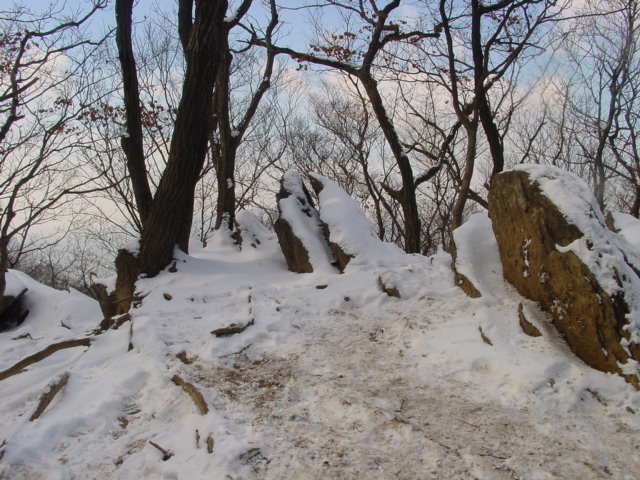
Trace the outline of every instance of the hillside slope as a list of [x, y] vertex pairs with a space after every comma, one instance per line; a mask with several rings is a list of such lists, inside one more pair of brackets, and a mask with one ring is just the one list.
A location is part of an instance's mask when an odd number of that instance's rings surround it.
[[[0, 479], [160, 478], [165, 479], [394, 479], [640, 479], [640, 395], [618, 377], [591, 370], [572, 355], [539, 310], [503, 282], [495, 241], [486, 215], [474, 215], [456, 234], [459, 257], [458, 267], [484, 295], [472, 300], [453, 284], [449, 256], [394, 255], [387, 261], [358, 262], [341, 273], [295, 274], [288, 272], [274, 236], [245, 217], [245, 230], [260, 241], [239, 250], [220, 235], [208, 247], [179, 258], [176, 271], [138, 282], [138, 289], [147, 296], [132, 313], [132, 321], [95, 337], [90, 347], [64, 349], [0, 382], [0, 445]], [[29, 286], [38, 307], [20, 328], [0, 335], [0, 371], [54, 342], [83, 337], [101, 320], [96, 305], [77, 295], [50, 291], [32, 282]], [[41, 394], [66, 372], [69, 380], [40, 417], [30, 422]], [[202, 395], [209, 411], [203, 416], [190, 396], [171, 380], [175, 375], [194, 386]], [[535, 339], [524, 334], [518, 323], [518, 307], [522, 302], [528, 319], [544, 333]], [[232, 325], [246, 328], [242, 333], [218, 337], [209, 332]], [[379, 282], [398, 289], [401, 299], [385, 295]], [[168, 460], [150, 441], [171, 453]], [[213, 441], [212, 454], [206, 450], [209, 436]]]

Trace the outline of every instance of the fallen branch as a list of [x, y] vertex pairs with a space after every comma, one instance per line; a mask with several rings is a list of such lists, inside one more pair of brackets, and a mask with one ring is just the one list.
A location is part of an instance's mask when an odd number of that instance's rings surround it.
[[50, 385], [48, 390], [44, 392], [41, 396], [37, 407], [34, 413], [30, 417], [29, 421], [33, 421], [39, 418], [44, 412], [51, 402], [55, 397], [64, 387], [67, 383], [69, 379], [69, 373], [63, 373], [57, 381]]
[[243, 325], [234, 323], [226, 327], [221, 328], [211, 331], [211, 334], [213, 334], [217, 337], [224, 337], [242, 333], [250, 326], [254, 325], [255, 320], [253, 319]]
[[0, 372], [0, 381], [23, 372], [29, 366], [46, 358], [60, 350], [82, 346], [90, 347], [91, 343], [91, 338], [83, 338], [81, 339], [68, 340], [50, 345], [44, 349], [36, 353], [25, 358], [6, 370]]
[[202, 415], [206, 415], [209, 411], [208, 407], [204, 398], [197, 388], [191, 384], [187, 382], [177, 375], [174, 375], [172, 378], [173, 383], [179, 386], [189, 395], [199, 411]]
[[160, 451], [163, 455], [162, 460], [165, 461], [169, 460], [169, 459], [175, 455], [169, 450], [165, 449], [154, 442], [150, 440], [149, 439], [149, 444], [150, 444]]

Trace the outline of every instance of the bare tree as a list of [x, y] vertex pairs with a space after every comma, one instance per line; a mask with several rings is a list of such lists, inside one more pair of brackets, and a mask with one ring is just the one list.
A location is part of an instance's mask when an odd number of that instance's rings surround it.
[[10, 261], [10, 248], [18, 258], [28, 248], [31, 230], [52, 221], [61, 213], [52, 209], [70, 201], [70, 195], [95, 191], [94, 177], [83, 170], [76, 154], [84, 145], [76, 122], [92, 95], [92, 87], [97, 81], [90, 72], [89, 62], [96, 48], [104, 39], [91, 40], [86, 34], [85, 28], [97, 11], [105, 7], [106, 1], [96, 0], [90, 4], [85, 13], [73, 18], [58, 16], [55, 6], [44, 12], [34, 13], [22, 6], [0, 11], [0, 144], [0, 298], [3, 298], [6, 286], [5, 273]]
[[611, 176], [623, 178], [631, 185], [635, 195], [630, 211], [637, 216], [640, 209], [640, 179], [638, 173], [639, 162], [637, 141], [637, 120], [640, 109], [638, 94], [640, 87], [640, 5], [636, 0], [615, 0], [606, 2], [590, 0], [585, 5], [582, 18], [578, 19], [567, 35], [567, 51], [573, 67], [572, 77], [564, 89], [573, 126], [581, 132], [573, 137], [590, 172], [591, 181], [598, 203], [604, 208], [606, 200], [606, 181]]
[[403, 31], [399, 22], [393, 20], [392, 15], [401, 5], [401, 0], [392, 0], [381, 5], [376, 1], [352, 3], [330, 0], [323, 5], [336, 8], [362, 22], [363, 39], [358, 39], [356, 34], [350, 31], [339, 34], [329, 34], [324, 42], [310, 46], [313, 53], [297, 51], [286, 47], [273, 47], [276, 52], [285, 54], [301, 62], [307, 62], [341, 71], [358, 79], [367, 95], [373, 111], [392, 152], [402, 179], [402, 186], [400, 190], [394, 190], [388, 187], [386, 191], [401, 203], [404, 219], [404, 247], [407, 252], [420, 252], [420, 223], [416, 199], [413, 169], [391, 116], [385, 107], [385, 103], [377, 81], [375, 63], [378, 57], [391, 42], [405, 41], [416, 42], [423, 38], [433, 37], [439, 34], [439, 26], [432, 32], [413, 30]]

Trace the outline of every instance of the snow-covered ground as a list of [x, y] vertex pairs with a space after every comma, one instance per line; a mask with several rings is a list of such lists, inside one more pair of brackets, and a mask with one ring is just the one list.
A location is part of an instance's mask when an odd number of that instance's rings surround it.
[[[574, 357], [540, 311], [503, 282], [499, 258], [488, 218], [475, 214], [456, 234], [459, 268], [483, 294], [471, 300], [453, 283], [449, 256], [392, 255], [385, 261], [353, 261], [342, 274], [327, 269], [311, 274], [289, 273], [274, 236], [244, 216], [245, 247], [240, 252], [223, 234], [211, 240], [208, 247], [179, 258], [176, 272], [137, 282], [139, 290], [146, 295], [140, 307], [132, 310], [132, 322], [93, 338], [91, 346], [63, 349], [0, 383], [0, 466], [0, 478], [13, 479], [437, 479], [640, 479], [640, 394], [618, 377], [593, 370]], [[19, 329], [0, 334], [0, 371], [53, 343], [83, 337], [101, 320], [97, 306], [77, 293], [55, 292], [16, 273], [9, 280], [28, 284], [33, 312]], [[39, 419], [30, 420], [41, 394], [65, 372], [70, 379]], [[209, 412], [202, 416], [189, 395], [171, 380], [176, 374], [203, 394]], [[529, 321], [539, 327], [542, 337], [525, 336], [517, 320], [520, 302]], [[243, 333], [218, 338], [210, 331], [235, 323], [242, 327], [253, 320]], [[637, 244], [638, 223], [627, 218], [621, 233]], [[399, 290], [402, 299], [390, 297], [380, 290], [379, 279]], [[150, 441], [172, 453], [168, 461]], [[209, 436], [213, 441], [212, 454], [206, 449]]]

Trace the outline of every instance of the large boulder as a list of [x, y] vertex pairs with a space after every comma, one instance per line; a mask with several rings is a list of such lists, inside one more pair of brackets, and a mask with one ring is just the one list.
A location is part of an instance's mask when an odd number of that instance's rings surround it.
[[301, 176], [297, 172], [289, 171], [282, 176], [280, 190], [276, 196], [279, 214], [278, 218], [274, 225], [280, 246], [290, 271], [301, 273], [310, 273], [316, 271], [334, 271], [335, 260], [327, 240], [329, 235], [326, 225], [321, 221], [308, 190], [304, 184]]
[[618, 373], [639, 389], [640, 333], [640, 255], [625, 239], [608, 229], [604, 217], [587, 185], [577, 177], [554, 167], [521, 164], [516, 170], [503, 173], [493, 179], [489, 197], [489, 213], [499, 248], [505, 278], [524, 296], [537, 302], [550, 314], [557, 329], [566, 340], [573, 352], [589, 365], [601, 371]]

